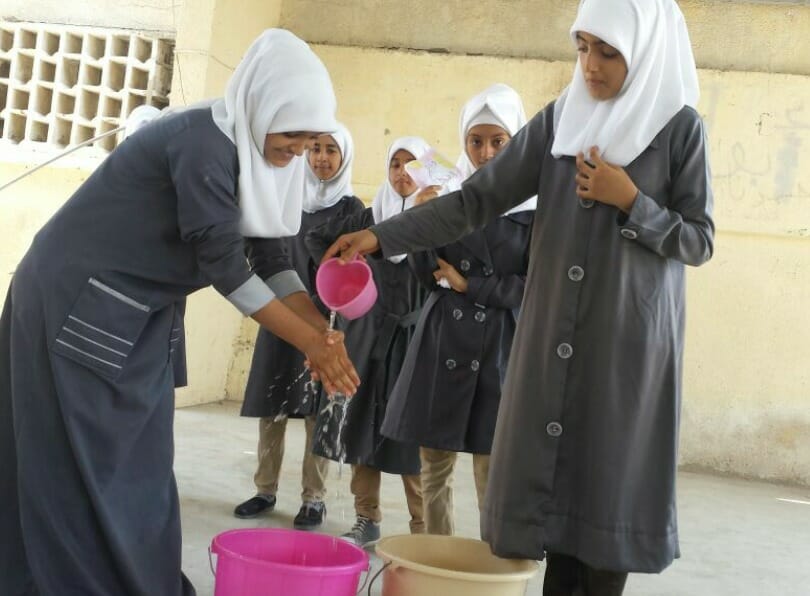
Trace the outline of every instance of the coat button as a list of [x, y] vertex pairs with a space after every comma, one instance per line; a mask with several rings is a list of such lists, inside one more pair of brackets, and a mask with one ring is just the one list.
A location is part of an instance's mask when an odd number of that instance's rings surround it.
[[481, 311], [477, 311], [474, 316], [475, 321], [479, 323], [483, 323], [486, 319], [486, 315], [485, 313]]
[[472, 360], [470, 364], [470, 369], [475, 372], [479, 370], [480, 366], [480, 362], [477, 360]]
[[452, 315], [455, 320], [461, 320], [463, 317], [463, 312], [460, 308], [456, 308], [452, 311]]
[[446, 366], [448, 370], [452, 370], [456, 367], [457, 363], [454, 359], [447, 359], [445, 363]]
[[558, 437], [562, 435], [563, 429], [561, 425], [557, 422], [551, 422], [547, 424], [546, 429], [547, 434], [552, 437]]
[[486, 266], [483, 268], [483, 272], [484, 276], [490, 276], [492, 275], [494, 271], [492, 267], [488, 266]]
[[462, 259], [460, 263], [460, 267], [461, 271], [466, 272], [470, 270], [471, 266], [471, 265], [470, 261], [466, 259]]
[[579, 198], [579, 203], [582, 208], [589, 209], [593, 207], [595, 202], [595, 201], [591, 199]]
[[636, 231], [630, 228], [622, 228], [620, 232], [623, 237], [627, 239], [632, 240], [636, 239], [638, 235]]
[[584, 277], [584, 269], [579, 266], [572, 266], [568, 271], [568, 275], [569, 279], [575, 282], [581, 281]]
[[573, 354], [573, 349], [571, 345], [567, 343], [561, 343], [557, 348], [557, 353], [560, 358], [565, 359], [570, 358]]

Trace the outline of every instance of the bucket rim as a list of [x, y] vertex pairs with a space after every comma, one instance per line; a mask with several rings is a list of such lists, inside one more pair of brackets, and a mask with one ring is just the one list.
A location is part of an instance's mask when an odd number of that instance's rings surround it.
[[[508, 581], [529, 580], [539, 571], [539, 562], [529, 559], [516, 559], [529, 563], [531, 568], [524, 571], [501, 573], [497, 574], [460, 571], [435, 567], [403, 558], [385, 551], [385, 544], [400, 538], [407, 537], [412, 535], [403, 534], [384, 538], [375, 546], [375, 553], [385, 562], [391, 562], [396, 566], [403, 567], [433, 576], [472, 581], [483, 583], [491, 583]], [[478, 543], [482, 541], [467, 538], [453, 536], [455, 540]]]
[[[217, 555], [224, 554], [230, 557], [256, 565], [289, 571], [305, 569], [317, 572], [337, 573], [369, 571], [370, 567], [370, 558], [366, 551], [338, 537], [325, 534], [278, 528], [245, 528], [243, 529], [232, 529], [215, 535], [211, 543], [211, 551]], [[361, 555], [360, 560], [355, 563], [340, 565], [318, 566], [306, 566], [262, 560], [236, 552], [217, 543], [218, 538], [233, 534], [275, 534], [298, 535], [328, 539], [333, 539], [343, 546]]]

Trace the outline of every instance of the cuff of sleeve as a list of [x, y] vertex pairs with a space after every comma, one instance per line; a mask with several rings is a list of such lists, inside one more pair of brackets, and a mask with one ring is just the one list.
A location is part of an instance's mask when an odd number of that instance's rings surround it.
[[640, 231], [644, 228], [648, 228], [653, 226], [656, 216], [661, 212], [662, 208], [655, 200], [641, 192], [639, 192], [628, 215], [620, 212], [617, 218], [617, 223], [620, 227], [620, 232], [622, 236], [628, 239], [633, 240], [637, 238]]
[[390, 247], [387, 236], [387, 226], [384, 221], [367, 228], [377, 237], [380, 248], [381, 255], [385, 258], [396, 256], [403, 253], [407, 253], [409, 251], [403, 250], [395, 250], [396, 247]]
[[249, 316], [256, 312], [266, 305], [276, 297], [272, 290], [256, 275], [252, 275], [247, 281], [225, 297], [229, 301], [244, 315]]
[[265, 280], [266, 285], [277, 298], [282, 299], [296, 292], [309, 292], [306, 288], [295, 270], [285, 270], [274, 275]]

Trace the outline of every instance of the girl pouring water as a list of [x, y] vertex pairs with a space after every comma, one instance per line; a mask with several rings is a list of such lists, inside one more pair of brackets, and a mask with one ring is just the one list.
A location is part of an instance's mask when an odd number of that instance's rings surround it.
[[702, 265], [713, 253], [712, 195], [704, 125], [695, 108], [699, 95], [697, 73], [683, 16], [675, 0], [583, 0], [570, 33], [580, 56], [570, 85], [557, 100], [538, 113], [495, 159], [477, 172], [457, 191], [365, 231], [339, 239], [326, 255], [341, 253], [346, 258], [380, 249], [389, 255], [444, 245], [489, 222], [533, 194], [538, 194], [525, 296], [511, 356], [495, 433], [486, 503], [482, 516], [482, 535], [500, 557], [547, 558], [545, 594], [621, 594], [628, 572], [658, 573], [679, 556], [675, 493], [685, 314], [685, 265]]

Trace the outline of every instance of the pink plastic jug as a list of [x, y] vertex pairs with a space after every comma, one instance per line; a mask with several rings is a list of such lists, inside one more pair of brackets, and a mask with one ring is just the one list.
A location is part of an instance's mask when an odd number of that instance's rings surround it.
[[316, 274], [316, 290], [321, 300], [330, 310], [335, 311], [347, 319], [356, 319], [367, 313], [373, 306], [378, 296], [371, 269], [362, 259], [357, 258], [347, 263], [341, 263], [339, 259], [333, 257], [320, 266]]
[[215, 596], [356, 596], [361, 573], [369, 570], [369, 557], [365, 551], [339, 538], [322, 534], [282, 529], [257, 528], [232, 530], [219, 534], [213, 539], [210, 551], [217, 555], [215, 577]]

